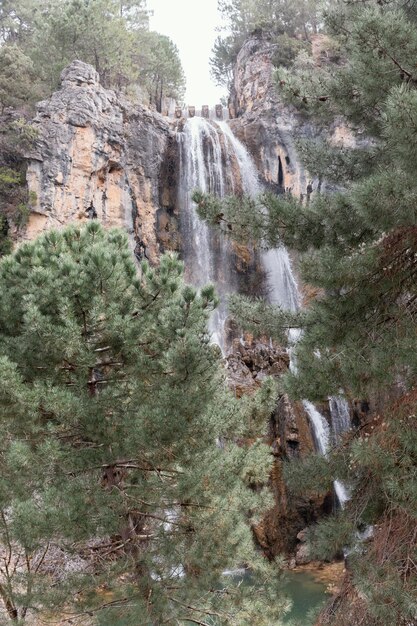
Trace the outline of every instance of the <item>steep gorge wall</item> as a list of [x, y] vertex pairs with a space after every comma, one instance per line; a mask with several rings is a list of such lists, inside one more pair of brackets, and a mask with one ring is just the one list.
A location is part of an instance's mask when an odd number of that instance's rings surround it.
[[264, 182], [271, 190], [281, 191], [286, 189], [299, 196], [307, 193], [307, 175], [298, 159], [294, 143], [295, 130], [303, 126], [302, 133], [309, 136], [312, 131], [291, 108], [283, 104], [279, 98], [274, 84], [272, 59], [277, 47], [265, 36], [258, 35], [246, 41], [237, 58], [229, 102], [229, 108], [232, 129], [242, 142], [246, 144], [253, 157]]
[[[25, 237], [29, 239], [50, 228], [97, 219], [105, 225], [125, 228], [129, 231], [136, 256], [157, 263], [160, 253], [167, 249], [181, 250], [181, 240], [178, 197], [180, 155], [175, 126], [170, 120], [139, 105], [135, 106], [100, 86], [97, 73], [91, 66], [76, 61], [63, 71], [61, 89], [39, 105], [34, 124], [38, 131], [36, 146], [28, 156], [27, 181], [34, 200]], [[231, 122], [232, 130], [248, 147], [265, 182], [278, 192], [290, 187], [297, 194], [306, 193], [306, 176], [297, 158], [291, 134], [298, 123], [294, 115], [277, 100], [272, 80], [272, 48], [262, 40], [249, 40], [242, 49], [237, 63], [230, 110], [236, 116]], [[297, 533], [308, 523], [323, 513], [323, 502], [291, 499], [286, 492], [282, 477], [282, 460], [307, 454], [314, 446], [309, 421], [301, 403], [292, 404], [283, 396], [265, 430], [274, 456], [274, 470], [271, 477], [274, 505], [264, 522], [257, 530], [258, 541], [269, 556], [295, 549]], [[280, 375], [288, 366], [288, 358], [283, 351], [263, 342], [236, 342], [228, 364], [231, 385], [237, 393], [251, 393], [267, 375]], [[239, 274], [242, 281], [248, 281], [250, 263], [244, 263]], [[231, 163], [233, 179], [239, 188], [238, 167]]]
[[126, 227], [132, 236], [132, 244], [138, 257], [146, 257], [156, 263], [160, 250], [158, 236], [157, 217], [164, 186], [169, 185], [171, 194], [176, 182], [160, 175], [168, 150], [172, 145], [172, 131], [167, 119], [139, 105], [134, 106], [113, 92], [100, 86], [97, 72], [90, 66], [80, 61], [75, 61], [61, 74], [61, 89], [47, 100], [40, 103], [33, 123], [39, 134], [35, 147], [28, 155], [27, 183], [34, 199], [25, 238], [32, 239], [42, 231], [74, 222], [80, 223], [95, 217], [107, 226]]
[[[295, 137], [313, 138], [320, 133], [291, 107], [281, 100], [274, 79], [273, 58], [277, 49], [267, 36], [259, 34], [247, 40], [238, 54], [229, 101], [230, 125], [234, 133], [247, 147], [253, 158], [265, 188], [277, 194], [289, 192], [302, 199], [306, 199], [318, 188], [318, 182], [312, 179], [297, 156]], [[287, 396], [282, 396], [270, 420], [268, 439], [274, 458], [271, 484], [274, 500], [273, 506], [255, 532], [258, 541], [268, 556], [273, 557], [279, 554], [296, 554], [296, 564], [302, 564], [310, 561], [305, 544], [304, 528], [332, 511], [334, 504], [333, 493], [328, 493], [325, 498], [295, 497], [288, 492], [283, 477], [283, 465], [286, 460], [303, 457], [315, 450], [312, 428], [303, 403], [290, 401]], [[238, 366], [239, 348], [232, 359], [233, 370], [239, 372], [241, 385], [251, 380], [243, 365]], [[346, 130], [341, 123], [328, 132], [335, 142], [344, 142], [347, 138]], [[260, 375], [256, 372], [259, 355], [249, 369], [255, 369], [255, 381], [265, 373], [280, 376], [279, 372], [265, 366]], [[309, 287], [300, 284], [300, 290], [305, 306], [311, 294]], [[258, 353], [269, 349], [261, 342], [255, 342], [253, 352]], [[325, 404], [319, 409], [330, 423], [329, 408]], [[319, 38], [315, 45], [315, 54], [319, 58], [322, 42]], [[249, 360], [246, 354], [242, 356], [244, 364]], [[281, 365], [281, 373], [287, 368]]]

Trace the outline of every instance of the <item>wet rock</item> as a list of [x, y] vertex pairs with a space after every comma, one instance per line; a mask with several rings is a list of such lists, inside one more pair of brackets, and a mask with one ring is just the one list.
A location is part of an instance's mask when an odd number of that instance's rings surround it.
[[314, 444], [308, 418], [301, 402], [291, 402], [287, 395], [283, 395], [279, 399], [275, 410], [270, 419], [269, 430], [269, 438], [274, 454], [282, 456], [287, 459], [301, 458], [314, 451]]
[[231, 352], [226, 359], [226, 363], [229, 385], [234, 390], [237, 397], [254, 392], [268, 376], [273, 376], [278, 377], [288, 369], [289, 363], [289, 358], [285, 349], [275, 345], [271, 345], [261, 341], [237, 339], [233, 341]]

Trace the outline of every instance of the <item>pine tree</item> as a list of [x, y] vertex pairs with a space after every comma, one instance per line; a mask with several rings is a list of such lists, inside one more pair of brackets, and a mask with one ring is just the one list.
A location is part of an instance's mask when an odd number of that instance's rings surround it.
[[255, 32], [265, 34], [277, 51], [277, 61], [284, 66], [295, 57], [297, 52], [302, 45], [298, 39], [309, 40], [311, 33], [318, 33], [321, 10], [326, 3], [315, 0], [265, 0], [261, 3], [257, 0], [218, 0], [218, 7], [225, 23], [224, 30], [226, 34], [217, 38], [212, 51], [212, 56], [210, 60], [211, 72], [216, 82], [220, 85], [230, 86], [234, 63], [243, 44], [248, 37]]
[[[270, 499], [266, 485], [271, 465], [270, 449], [260, 441], [249, 448], [244, 442], [265, 420], [275, 402], [275, 388], [267, 383], [258, 395], [238, 402], [226, 389], [217, 348], [210, 343], [206, 321], [216, 302], [212, 286], [197, 292], [182, 282], [182, 264], [173, 256], [162, 256], [158, 270], [143, 264], [138, 275], [125, 235], [117, 230], [106, 232], [94, 220], [85, 228], [49, 232], [33, 243], [24, 244], [0, 263], [0, 417], [2, 425], [0, 495], [0, 596], [11, 624], [24, 619], [26, 615], [57, 614], [65, 607], [66, 614], [92, 617], [98, 625], [185, 623], [231, 625], [275, 623], [286, 606], [285, 598], [278, 595], [279, 571], [254, 551], [251, 528]], [[237, 576], [223, 576], [224, 571], [243, 566], [252, 568], [256, 586], [245, 586]]]

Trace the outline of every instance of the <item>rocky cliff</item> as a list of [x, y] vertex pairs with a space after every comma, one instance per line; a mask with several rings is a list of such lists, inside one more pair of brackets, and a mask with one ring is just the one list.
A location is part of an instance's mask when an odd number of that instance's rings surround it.
[[[27, 180], [33, 203], [25, 237], [31, 239], [44, 230], [76, 221], [80, 222], [96, 218], [106, 225], [126, 227], [132, 236], [132, 244], [138, 257], [144, 256], [156, 263], [160, 249], [157, 224], [162, 197], [169, 206], [175, 181], [167, 179], [166, 163], [172, 143], [172, 132], [167, 119], [139, 105], [135, 106], [100, 85], [97, 72], [90, 66], [80, 61], [75, 61], [61, 74], [61, 89], [38, 105], [34, 125], [38, 132], [36, 146], [28, 156]], [[168, 185], [171, 190], [166, 194], [163, 187]]]
[[[254, 160], [266, 189], [278, 194], [286, 191], [305, 199], [317, 189], [318, 181], [312, 179], [298, 158], [295, 143], [295, 137], [313, 138], [320, 133], [291, 107], [282, 101], [274, 81], [274, 70], [273, 59], [278, 47], [265, 35], [257, 34], [247, 40], [238, 54], [229, 101], [230, 124], [235, 135], [246, 145]], [[335, 501], [331, 493], [324, 498], [295, 497], [288, 493], [283, 478], [283, 463], [287, 460], [296, 457], [302, 458], [315, 449], [310, 422], [302, 403], [292, 402], [284, 396], [279, 399], [276, 410], [270, 420], [268, 441], [271, 445], [274, 458], [271, 485], [275, 503], [255, 532], [258, 541], [267, 556], [273, 557], [279, 554], [296, 554], [293, 563], [302, 564], [310, 561], [303, 528], [332, 511]], [[279, 376], [286, 368], [282, 352], [278, 355], [269, 350], [268, 358], [261, 359], [268, 347], [259, 342], [249, 348], [243, 345], [238, 346], [229, 362], [235, 389], [240, 393], [267, 374]], [[326, 132], [327, 136], [340, 143], [352, 140], [345, 126], [340, 122]], [[313, 41], [313, 53], [318, 63], [325, 42], [319, 35]], [[301, 289], [305, 305], [314, 295], [309, 287], [304, 285]], [[329, 407], [324, 405], [319, 409], [330, 422]]]
[[[245, 42], [237, 57], [229, 101], [229, 110], [233, 131], [248, 147], [257, 165], [259, 171], [267, 188], [277, 192], [288, 191], [299, 197], [306, 198], [318, 188], [319, 181], [311, 178], [298, 158], [295, 143], [295, 137], [312, 138], [321, 135], [320, 130], [302, 116], [292, 107], [282, 101], [275, 83], [273, 59], [279, 45], [270, 40], [269, 34], [256, 34]], [[333, 125], [325, 128], [325, 137], [334, 145], [354, 146], [358, 140], [342, 119], [337, 119]], [[328, 38], [323, 35], [316, 35], [311, 38], [313, 60], [318, 66], [327, 58]]]
[[[298, 195], [306, 194], [308, 184], [307, 175], [298, 159], [294, 144], [294, 130], [301, 126], [302, 122], [295, 112], [281, 102], [278, 96], [273, 77], [274, 71], [272, 59], [277, 47], [264, 35], [257, 35], [245, 42], [237, 58], [229, 102], [229, 110], [233, 131], [248, 147], [257, 165], [264, 182], [271, 188], [276, 191], [287, 189]], [[312, 130], [304, 124], [303, 133], [310, 134]]]

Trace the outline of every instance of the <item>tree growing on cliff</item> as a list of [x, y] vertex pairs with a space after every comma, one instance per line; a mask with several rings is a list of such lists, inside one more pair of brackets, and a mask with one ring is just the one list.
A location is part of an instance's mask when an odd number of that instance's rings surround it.
[[[138, 86], [149, 91], [153, 105], [156, 91], [164, 96], [174, 94], [180, 97], [184, 84], [184, 77], [177, 49], [169, 38], [149, 31], [149, 14], [145, 0], [60, 0], [51, 4], [46, 0], [20, 0], [11, 3], [7, 0], [0, 5], [0, 37], [3, 43], [0, 65], [0, 106], [5, 102], [18, 105], [22, 102], [35, 102], [58, 87], [61, 70], [76, 58], [95, 66], [105, 87], [126, 91], [129, 86]], [[12, 74], [14, 81], [8, 80]], [[150, 81], [151, 74], [155, 80]]]
[[[226, 35], [220, 35], [216, 40], [210, 61], [211, 73], [218, 84], [229, 86], [231, 82], [231, 75], [238, 53], [246, 39], [255, 32], [265, 34], [269, 39], [272, 45], [276, 47], [278, 56], [282, 47], [289, 47], [288, 37], [296, 42], [300, 39], [309, 40], [310, 35], [317, 32], [319, 28], [321, 9], [325, 3], [315, 0], [271, 0], [263, 3], [257, 0], [219, 0], [218, 5], [219, 10], [225, 22]], [[295, 52], [291, 56], [291, 60], [296, 56]]]
[[[182, 264], [173, 256], [163, 256], [157, 270], [144, 263], [138, 275], [125, 235], [118, 231], [105, 232], [95, 220], [83, 229], [71, 228], [46, 234], [0, 262], [0, 414], [2, 434], [0, 449], [0, 597], [11, 623], [50, 610], [56, 615], [64, 604], [70, 615], [88, 615], [101, 625], [178, 623], [271, 624], [282, 612], [285, 602], [277, 593], [278, 575], [254, 550], [250, 526], [262, 508], [271, 459], [267, 446], [260, 443], [249, 448], [244, 444], [247, 428], [264, 422], [274, 400], [274, 390], [267, 385], [258, 397], [239, 402], [226, 392], [217, 349], [210, 344], [206, 321], [217, 300], [210, 285], [199, 293], [182, 282]], [[236, 577], [223, 575], [224, 570], [249, 564], [256, 573], [254, 587], [244, 587]]]
[[149, 103], [154, 106], [158, 112], [162, 111], [163, 102], [164, 98], [174, 98], [178, 102], [182, 102], [185, 90], [185, 76], [182, 67], [177, 46], [174, 44], [170, 38], [153, 31], [151, 31], [142, 35], [136, 54], [138, 59], [139, 75], [139, 81], [146, 88], [149, 95]]
[[[348, 544], [352, 549], [351, 572], [337, 601], [323, 618], [323, 623], [342, 626], [358, 622], [373, 626], [414, 624], [417, 571], [415, 561], [417, 508], [416, 477], [417, 440], [415, 424], [417, 368], [415, 341], [417, 326], [417, 293], [415, 281], [417, 269], [416, 206], [417, 188], [414, 174], [417, 160], [417, 77], [415, 69], [417, 38], [415, 3], [369, 1], [359, 2], [336, 2], [325, 18], [333, 52], [318, 64], [303, 54], [288, 71], [279, 70], [277, 80], [281, 95], [319, 128], [328, 129], [335, 119], [342, 119], [358, 139], [356, 147], [337, 145], [322, 133], [322, 139], [300, 141], [298, 147], [308, 171], [316, 178], [316, 192], [306, 203], [290, 194], [278, 196], [264, 195], [260, 200], [231, 198], [224, 201], [197, 194], [201, 215], [229, 235], [274, 247], [282, 243], [302, 253], [301, 270], [303, 282], [312, 286], [316, 294], [307, 310], [294, 316], [278, 309], [254, 308], [243, 298], [234, 298], [234, 311], [244, 326], [249, 317], [258, 328], [281, 335], [291, 324], [305, 329], [297, 348], [298, 372], [287, 375], [284, 387], [295, 397], [323, 400], [343, 388], [350, 397], [388, 397], [383, 419], [377, 416], [328, 459], [311, 459], [303, 466], [291, 465], [288, 476], [294, 487], [310, 483], [312, 491], [329, 488], [335, 478], [346, 479], [352, 488], [351, 501], [337, 517], [314, 529], [316, 552], [327, 558]], [[376, 537], [371, 544], [358, 547], [357, 531], [373, 524]], [[333, 185], [334, 193], [324, 193], [320, 189], [323, 180]], [[408, 392], [400, 401], [392, 399]]]

